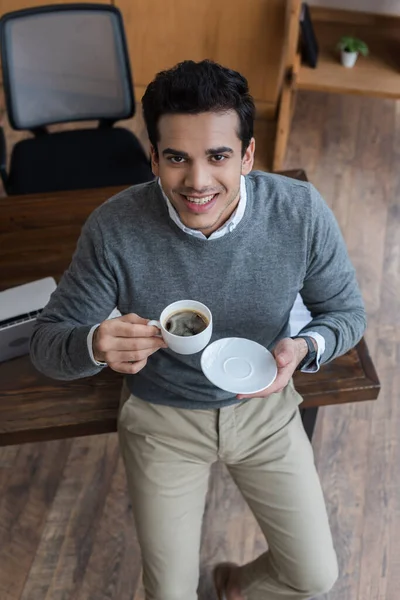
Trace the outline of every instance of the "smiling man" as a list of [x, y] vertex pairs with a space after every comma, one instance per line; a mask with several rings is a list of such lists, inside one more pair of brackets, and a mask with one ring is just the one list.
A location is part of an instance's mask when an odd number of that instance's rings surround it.
[[[71, 264], [38, 321], [31, 343], [31, 357], [37, 368], [53, 378], [70, 379], [94, 375], [106, 366], [126, 375], [118, 422], [119, 437], [142, 556], [146, 600], [195, 600], [197, 596], [201, 528], [211, 464], [223, 460], [253, 512], [267, 540], [269, 550], [245, 566], [222, 562], [213, 569], [218, 600], [300, 600], [326, 593], [337, 579], [337, 565], [324, 500], [309, 442], [303, 428], [298, 407], [302, 400], [292, 384], [295, 369], [313, 371], [355, 345], [365, 330], [365, 312], [353, 269], [333, 214], [311, 184], [252, 170], [256, 142], [253, 137], [254, 105], [244, 76], [210, 61], [187, 61], [157, 75], [141, 100], [150, 141], [154, 181], [127, 189], [96, 209], [86, 223]], [[213, 317], [213, 340], [229, 337], [250, 338], [273, 351], [279, 372], [272, 386], [254, 396], [238, 396], [217, 388], [206, 379], [200, 368], [200, 355], [178, 355], [171, 351], [148, 321], [158, 317], [165, 306], [179, 299], [195, 299], [210, 307]], [[313, 318], [294, 340], [289, 337], [289, 314], [299, 291]], [[117, 319], [106, 319], [115, 306], [123, 315]]]
[[[237, 113], [233, 109], [225, 112], [207, 112], [191, 115], [174, 114], [161, 116], [158, 125], [160, 140], [156, 147], [152, 146], [152, 154], [153, 172], [161, 179], [164, 192], [179, 215], [181, 221], [186, 227], [202, 232], [205, 236], [210, 235], [226, 222], [239, 203], [240, 197], [240, 174], [248, 174], [252, 168], [255, 144], [253, 137], [244, 150], [238, 133], [240, 125]], [[209, 141], [210, 147], [204, 148], [204, 139]], [[167, 140], [172, 146], [165, 146]], [[224, 140], [224, 145], [219, 144]]]

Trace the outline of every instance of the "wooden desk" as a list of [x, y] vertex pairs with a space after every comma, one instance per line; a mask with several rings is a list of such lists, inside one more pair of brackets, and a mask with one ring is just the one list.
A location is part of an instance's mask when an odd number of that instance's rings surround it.
[[[30, 363], [28, 356], [0, 364], [0, 445], [5, 445], [95, 434], [115, 431], [117, 410], [122, 376], [109, 369], [94, 377], [68, 382], [54, 381], [38, 373]], [[1, 200], [0, 243], [0, 284], [3, 289], [47, 276], [53, 276], [58, 280], [69, 263], [83, 223], [92, 210], [120, 189], [115, 188], [6, 198]], [[356, 348], [322, 368], [317, 374], [295, 374], [296, 389], [304, 396], [303, 421], [311, 438], [318, 406], [377, 399], [380, 385], [365, 342], [363, 339]], [[303, 171], [292, 171], [285, 174], [300, 179], [306, 179]]]

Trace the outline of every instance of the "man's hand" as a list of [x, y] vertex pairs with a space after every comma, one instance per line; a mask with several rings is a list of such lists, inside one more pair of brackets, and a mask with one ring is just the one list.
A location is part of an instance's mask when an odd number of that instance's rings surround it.
[[255, 397], [266, 397], [274, 393], [282, 391], [289, 382], [297, 366], [306, 355], [308, 351], [308, 346], [304, 339], [300, 338], [294, 340], [290, 338], [284, 338], [278, 342], [272, 352], [276, 361], [278, 371], [277, 376], [273, 384], [263, 391], [256, 394], [244, 395], [238, 395], [237, 399], [243, 399]]
[[118, 318], [103, 321], [96, 330], [93, 337], [93, 356], [99, 362], [105, 362], [115, 371], [126, 374], [135, 374], [145, 367], [148, 357], [160, 349], [169, 347], [159, 335], [159, 331], [157, 327], [147, 325], [148, 320], [131, 313]]

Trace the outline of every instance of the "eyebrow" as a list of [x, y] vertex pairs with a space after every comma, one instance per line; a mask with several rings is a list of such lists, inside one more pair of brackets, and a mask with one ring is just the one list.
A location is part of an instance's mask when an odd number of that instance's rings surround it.
[[234, 152], [232, 148], [225, 146], [220, 146], [222, 147], [212, 148], [207, 150], [206, 153], [208, 155], [213, 155], [217, 154], [228, 153], [233, 154], [233, 152]]
[[[225, 146], [220, 146], [222, 147], [213, 148], [206, 150], [205, 154], [209, 156], [210, 155], [216, 155], [220, 154], [225, 153], [233, 154], [234, 152], [232, 148]], [[186, 152], [171, 148], [167, 148], [162, 151], [163, 156], [170, 155], [177, 156], [185, 158], [189, 158], [189, 154]]]

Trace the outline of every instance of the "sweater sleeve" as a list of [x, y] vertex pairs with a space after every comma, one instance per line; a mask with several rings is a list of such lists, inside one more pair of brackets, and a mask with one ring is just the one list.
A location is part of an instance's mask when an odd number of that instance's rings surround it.
[[82, 230], [72, 261], [47, 305], [37, 320], [31, 339], [30, 350], [32, 362], [37, 369], [49, 377], [62, 380], [72, 380], [97, 374], [102, 368], [94, 364], [90, 358], [87, 346], [87, 336], [92, 326], [106, 319], [117, 304], [117, 281], [107, 261], [105, 247], [95, 211], [88, 219]]
[[337, 222], [332, 212], [315, 188], [310, 184], [311, 204], [311, 215], [309, 231], [307, 267], [302, 289], [300, 293], [306, 306], [311, 314], [312, 320], [301, 330], [300, 334], [312, 330], [318, 332], [324, 337], [326, 345], [321, 362], [325, 363], [346, 352], [357, 344], [365, 331], [366, 323], [366, 315], [354, 268], [350, 261], [344, 240]]

